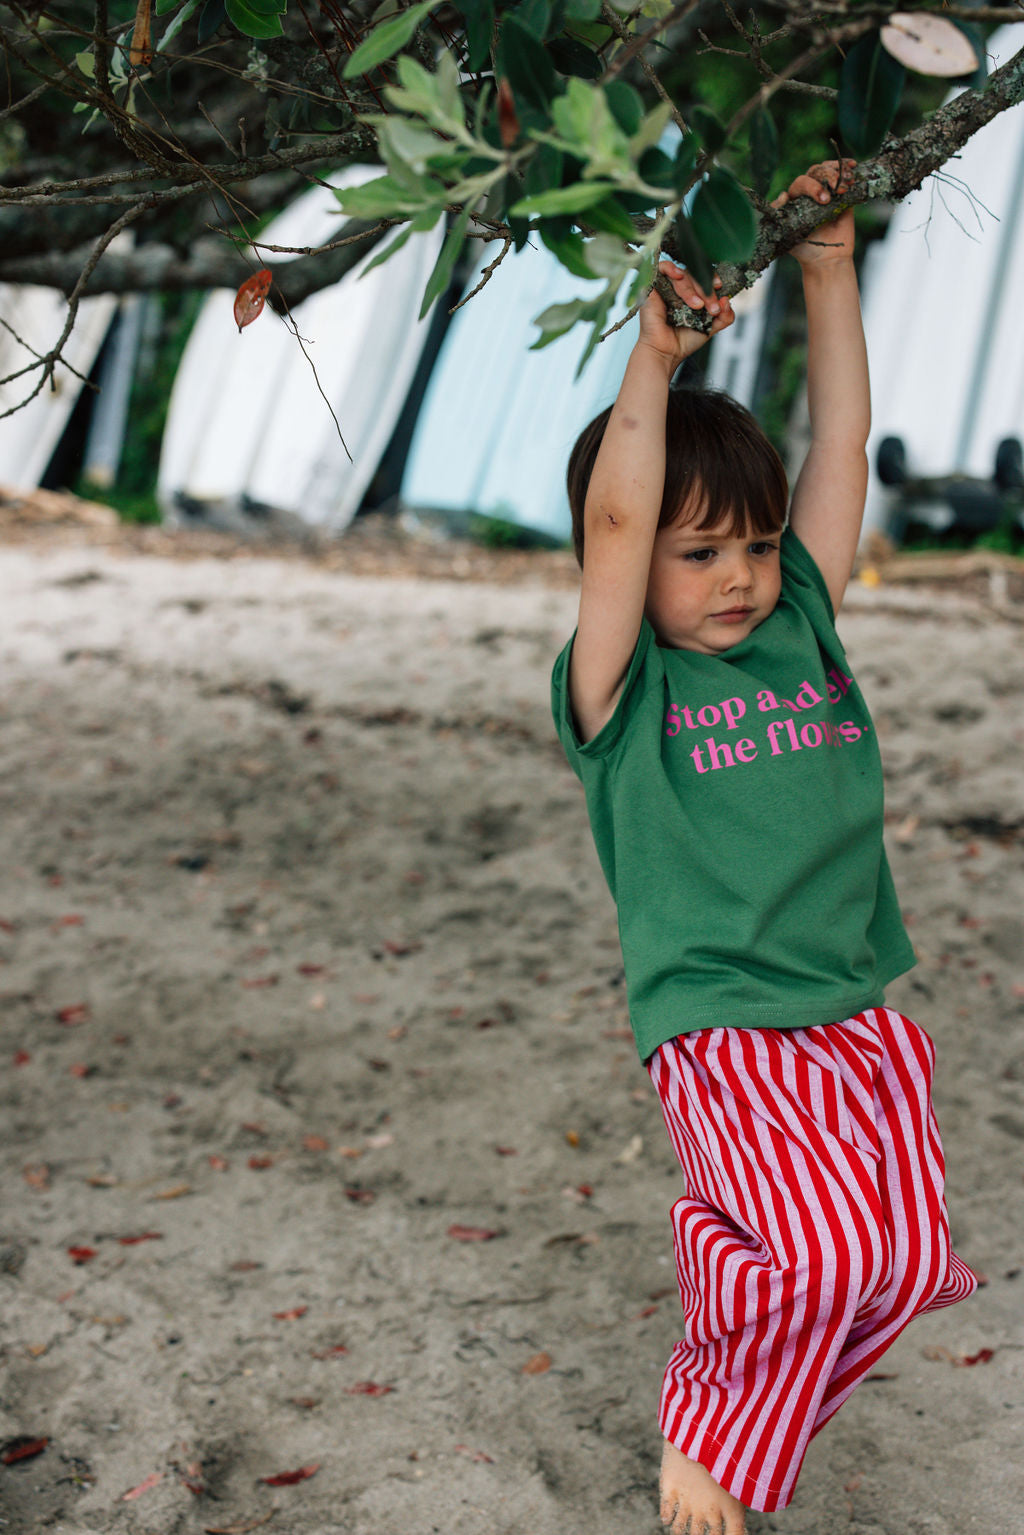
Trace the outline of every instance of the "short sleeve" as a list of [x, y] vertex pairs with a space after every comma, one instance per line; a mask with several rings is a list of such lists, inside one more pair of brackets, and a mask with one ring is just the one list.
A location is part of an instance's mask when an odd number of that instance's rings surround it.
[[645, 693], [653, 680], [651, 673], [656, 667], [658, 651], [653, 630], [647, 620], [643, 618], [637, 642], [621, 693], [612, 716], [595, 736], [585, 743], [579, 740], [570, 702], [568, 681], [569, 665], [575, 634], [556, 660], [552, 677], [552, 708], [556, 729], [570, 763], [579, 775], [582, 763], [607, 758], [621, 741], [628, 720], [634, 711], [638, 697]]
[[790, 587], [795, 601], [802, 609], [816, 608], [830, 625], [834, 625], [836, 616], [825, 580], [811, 554], [792, 530], [788, 527], [781, 536], [781, 558], [783, 579]]

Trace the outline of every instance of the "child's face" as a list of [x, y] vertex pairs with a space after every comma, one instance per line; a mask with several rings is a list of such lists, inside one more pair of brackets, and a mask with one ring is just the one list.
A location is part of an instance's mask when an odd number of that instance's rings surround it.
[[675, 522], [659, 529], [655, 538], [644, 610], [662, 646], [713, 655], [729, 649], [752, 632], [774, 610], [780, 594], [780, 533], [733, 535], [724, 523], [698, 530], [685, 514]]

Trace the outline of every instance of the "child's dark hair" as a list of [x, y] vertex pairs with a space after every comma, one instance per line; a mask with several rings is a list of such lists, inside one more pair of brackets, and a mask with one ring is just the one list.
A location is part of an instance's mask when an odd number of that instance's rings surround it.
[[[790, 494], [783, 462], [752, 414], [721, 390], [685, 387], [669, 389], [666, 419], [666, 474], [658, 528], [671, 524], [698, 495], [703, 505], [693, 525], [700, 529], [725, 523], [729, 534], [738, 535], [747, 530], [763, 535], [779, 532], [785, 524]], [[611, 411], [610, 405], [583, 429], [571, 452], [567, 473], [567, 487], [572, 516], [574, 548], [579, 565], [583, 564], [584, 508], [591, 475]]]

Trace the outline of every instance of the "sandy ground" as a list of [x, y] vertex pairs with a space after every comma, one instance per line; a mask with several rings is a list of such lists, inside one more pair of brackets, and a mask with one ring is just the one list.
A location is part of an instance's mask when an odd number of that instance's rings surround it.
[[[3, 1034], [3, 1206], [0, 1269], [6, 1371], [0, 1397], [0, 1443], [46, 1447], [0, 1467], [1, 1530], [155, 1534], [264, 1528], [289, 1535], [654, 1535], [658, 1440], [654, 1414], [661, 1368], [679, 1329], [667, 1215], [680, 1184], [654, 1098], [628, 1038], [613, 910], [589, 841], [581, 795], [554, 742], [546, 701], [550, 663], [571, 628], [574, 600], [562, 555], [482, 563], [435, 552], [430, 575], [358, 575], [301, 558], [176, 559], [63, 539], [0, 547], [0, 1010]], [[855, 589], [842, 628], [881, 731], [889, 775], [891, 857], [921, 962], [889, 995], [936, 1037], [952, 1221], [959, 1251], [988, 1281], [971, 1302], [917, 1321], [811, 1450], [792, 1509], [750, 1519], [753, 1534], [936, 1535], [1024, 1531], [1024, 1012], [1023, 609], [995, 612], [973, 595], [883, 587]], [[313, 1473], [282, 1487], [264, 1480], [299, 1470]]]

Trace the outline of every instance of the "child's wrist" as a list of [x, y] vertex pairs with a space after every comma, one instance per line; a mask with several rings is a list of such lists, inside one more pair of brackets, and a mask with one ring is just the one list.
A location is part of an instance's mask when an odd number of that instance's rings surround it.
[[801, 275], [804, 282], [831, 281], [847, 277], [850, 272], [855, 272], [855, 264], [851, 251], [839, 254], [813, 257], [805, 260], [797, 258], [801, 269]]
[[640, 338], [636, 343], [634, 350], [643, 358], [652, 362], [665, 372], [666, 380], [670, 381], [678, 366], [685, 356], [675, 356], [664, 351], [655, 345]]

